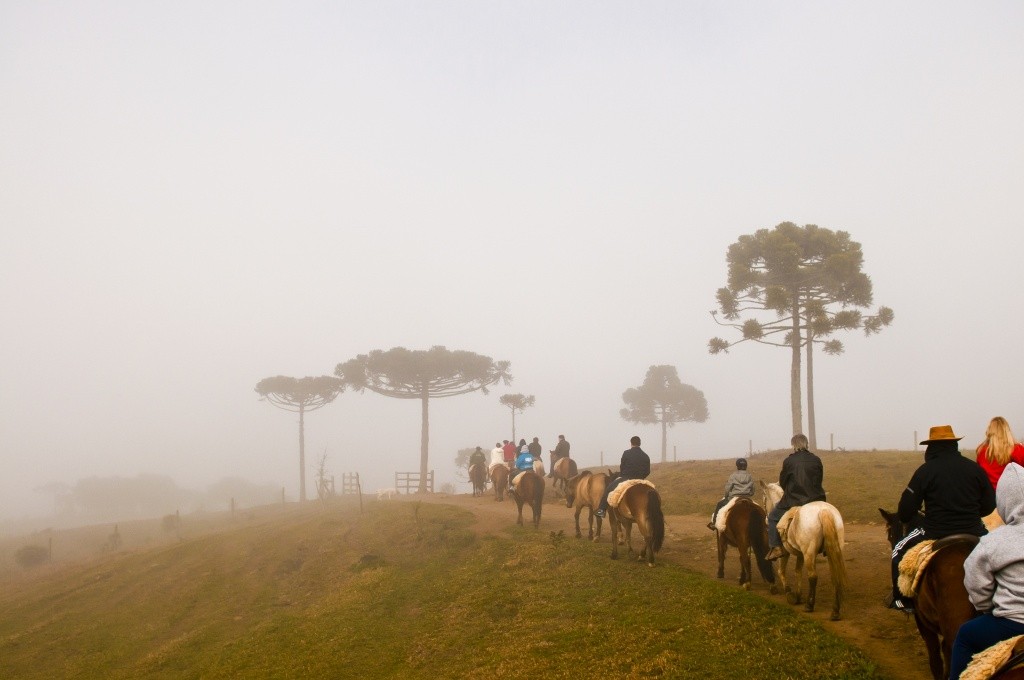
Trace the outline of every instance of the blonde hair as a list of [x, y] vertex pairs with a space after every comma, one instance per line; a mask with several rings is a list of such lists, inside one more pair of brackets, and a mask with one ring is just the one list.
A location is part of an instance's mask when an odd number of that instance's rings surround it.
[[988, 461], [996, 464], [1005, 465], [1011, 460], [1011, 455], [1015, 446], [1015, 439], [1006, 418], [996, 416], [991, 420], [986, 430], [986, 439], [977, 447], [976, 452], [980, 454], [983, 447], [988, 447], [985, 455]]

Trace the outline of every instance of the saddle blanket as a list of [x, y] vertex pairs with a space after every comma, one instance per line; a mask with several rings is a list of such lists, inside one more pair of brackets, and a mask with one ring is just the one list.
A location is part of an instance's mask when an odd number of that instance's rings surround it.
[[610, 507], [617, 508], [623, 496], [628, 489], [641, 484], [648, 486], [653, 489], [656, 488], [654, 484], [645, 479], [633, 479], [631, 480], [625, 480], [618, 485], [608, 496], [608, 502]]
[[501, 467], [507, 470], [507, 466], [503, 463], [496, 463], [489, 466], [488, 475], [492, 475], [495, 469]]
[[968, 666], [960, 676], [961, 680], [988, 680], [1001, 670], [1014, 654], [1024, 649], [1024, 635], [1019, 635], [995, 644], [973, 656]]
[[935, 540], [925, 540], [909, 549], [902, 558], [898, 566], [898, 587], [901, 593], [908, 597], [915, 597], [920, 580], [925, 568], [935, 553], [930, 549]]
[[800, 510], [804, 506], [794, 506], [785, 512], [778, 522], [777, 527], [781, 541], [785, 544], [789, 526]]
[[715, 523], [716, 530], [722, 533], [726, 531], [728, 514], [739, 499], [742, 499], [753, 502], [749, 496], [734, 496], [728, 500], [728, 501], [718, 513]]

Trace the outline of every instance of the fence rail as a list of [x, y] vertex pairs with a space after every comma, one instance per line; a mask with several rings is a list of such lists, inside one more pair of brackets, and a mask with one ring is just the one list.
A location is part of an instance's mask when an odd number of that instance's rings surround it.
[[[395, 472], [395, 489], [400, 493], [410, 494], [419, 490], [420, 486], [421, 476], [419, 472]], [[434, 493], [434, 471], [432, 470], [426, 474], [425, 486], [427, 493]]]

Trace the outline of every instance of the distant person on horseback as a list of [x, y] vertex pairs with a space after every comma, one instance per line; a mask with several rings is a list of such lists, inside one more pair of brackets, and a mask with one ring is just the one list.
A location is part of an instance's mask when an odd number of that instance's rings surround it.
[[747, 460], [739, 457], [736, 461], [736, 471], [731, 474], [725, 485], [724, 497], [717, 503], [711, 521], [707, 526], [710, 530], [715, 530], [715, 524], [719, 511], [734, 497], [752, 497], [754, 493], [754, 481], [752, 476], [747, 470]]
[[[957, 442], [963, 437], [956, 437], [950, 425], [930, 427], [929, 438], [919, 443], [926, 446], [924, 457], [925, 461], [914, 473], [900, 499], [897, 512], [899, 521], [915, 526], [905, 537], [895, 544], [891, 557], [892, 593], [888, 608], [912, 612], [912, 601], [898, 590], [899, 563], [910, 548], [927, 539], [936, 540], [955, 534], [985, 535], [987, 531], [981, 519], [995, 510], [995, 494], [984, 470], [975, 462], [961, 455]], [[923, 505], [923, 517], [918, 516]]]
[[503, 449], [503, 458], [504, 462], [511, 466], [516, 457], [516, 445], [508, 440], [504, 440]]
[[532, 441], [528, 446], [529, 452], [533, 455], [535, 460], [541, 460], [542, 450], [542, 446], [539, 442], [539, 437], [534, 437]]
[[996, 505], [1006, 524], [983, 537], [964, 562], [964, 584], [972, 604], [982, 614], [961, 625], [953, 644], [950, 662], [950, 678], [959, 678], [974, 654], [983, 650], [998, 642], [1024, 633], [1024, 467], [1010, 462], [1003, 471], [996, 492]]
[[470, 456], [468, 462], [467, 469], [472, 467], [474, 464], [478, 463], [486, 465], [486, 454], [482, 451], [481, 447], [477, 446], [474, 451]]
[[523, 449], [516, 459], [514, 467], [509, 478], [509, 490], [514, 491], [514, 481], [519, 475], [526, 471], [533, 471], [533, 466], [534, 460], [533, 456], [529, 451], [524, 439]]
[[495, 444], [495, 448], [490, 451], [490, 467], [497, 465], [505, 465], [504, 455], [504, 451], [500, 442]]
[[564, 435], [560, 434], [555, 449], [550, 451], [551, 470], [549, 472], [548, 477], [552, 477], [555, 465], [560, 459], [570, 457], [570, 443], [566, 440]]
[[607, 512], [609, 494], [623, 481], [633, 479], [646, 479], [650, 473], [650, 457], [640, 448], [641, 440], [637, 435], [630, 438], [631, 448], [624, 451], [621, 458], [619, 475], [608, 483], [606, 487], [598, 508], [594, 513], [596, 517], [604, 518]]
[[765, 557], [769, 561], [777, 559], [783, 555], [783, 551], [777, 525], [786, 511], [793, 507], [816, 501], [826, 501], [826, 494], [822, 487], [823, 477], [823, 466], [820, 458], [808, 450], [809, 443], [805, 434], [796, 434], [790, 439], [794, 451], [784, 460], [778, 483], [783, 489], [783, 497], [767, 516], [768, 534], [770, 550]]

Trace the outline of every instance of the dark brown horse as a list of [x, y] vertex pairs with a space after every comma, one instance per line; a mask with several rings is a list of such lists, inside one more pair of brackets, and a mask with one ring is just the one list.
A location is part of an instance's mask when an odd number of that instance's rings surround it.
[[503, 501], [505, 492], [508, 485], [508, 479], [509, 469], [504, 465], [495, 465], [491, 467], [490, 478], [494, 489], [496, 501]]
[[577, 475], [578, 469], [576, 462], [569, 457], [562, 457], [554, 463], [551, 471], [551, 475], [553, 479], [552, 488], [556, 491], [560, 490], [564, 493], [568, 493], [569, 480]]
[[[979, 540], [975, 536], [955, 535], [937, 541], [932, 545], [933, 555], [920, 579], [916, 595], [913, 599], [915, 622], [927, 649], [931, 674], [937, 680], [948, 677], [952, 645], [957, 632], [962, 624], [976, 615], [976, 611], [970, 601], [964, 585], [964, 561]], [[907, 533], [907, 526], [900, 522], [897, 515], [878, 508], [886, 522], [888, 539], [892, 547]]]
[[625, 491], [616, 507], [609, 507], [608, 515], [612, 530], [612, 559], [618, 559], [618, 533], [620, 528], [624, 531], [628, 555], [632, 554], [631, 535], [632, 524], [636, 523], [644, 539], [644, 547], [638, 558], [639, 562], [646, 558], [649, 566], [654, 567], [654, 554], [661, 549], [663, 543], [665, 528], [660, 496], [656, 489], [646, 484], [635, 484]]
[[739, 497], [732, 505], [725, 520], [725, 531], [716, 531], [717, 542], [718, 566], [717, 578], [724, 578], [724, 564], [728, 546], [735, 546], [739, 552], [740, 568], [739, 584], [745, 589], [749, 590], [752, 577], [750, 553], [753, 552], [762, 578], [771, 585], [772, 592], [775, 592], [775, 574], [770, 563], [764, 558], [768, 551], [768, 540], [765, 510], [749, 498]]
[[596, 518], [597, 527], [595, 535], [594, 524], [595, 517], [594, 511], [598, 506], [602, 497], [609, 478], [608, 474], [602, 473], [595, 474], [589, 471], [585, 471], [568, 480], [566, 491], [566, 507], [575, 507], [575, 515], [576, 537], [581, 539], [580, 520], [580, 514], [585, 507], [588, 511], [588, 539], [596, 541], [600, 538], [602, 521], [600, 517]]
[[522, 511], [524, 503], [528, 503], [533, 511], [533, 525], [538, 528], [541, 515], [545, 483], [543, 478], [531, 470], [527, 470], [516, 477], [514, 490], [510, 494], [517, 504], [518, 512], [517, 524], [524, 525]]
[[485, 464], [477, 462], [470, 466], [469, 471], [469, 478], [472, 484], [474, 497], [483, 495], [486, 489], [487, 477], [487, 470]]

